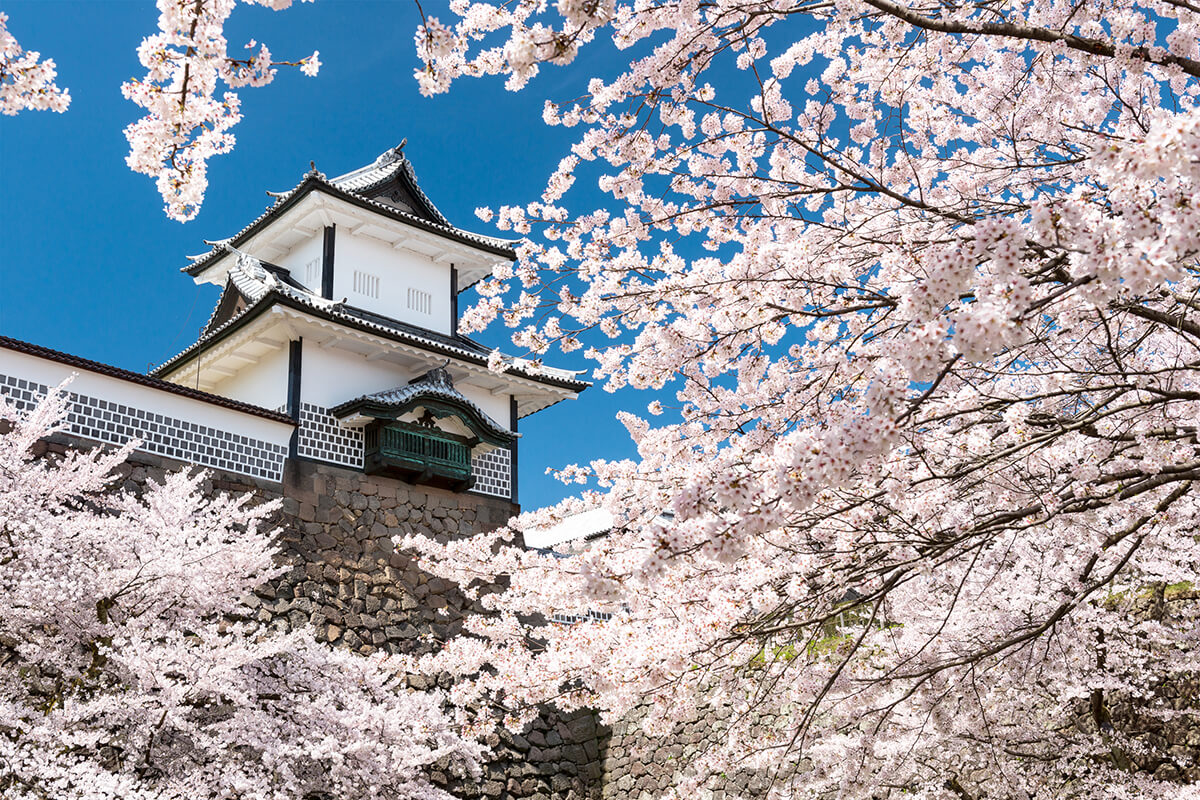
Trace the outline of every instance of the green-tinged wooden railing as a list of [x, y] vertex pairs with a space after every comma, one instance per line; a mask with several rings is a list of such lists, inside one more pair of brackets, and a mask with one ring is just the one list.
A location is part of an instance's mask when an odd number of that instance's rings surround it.
[[368, 436], [368, 460], [376, 461], [381, 467], [394, 469], [419, 476], [425, 480], [440, 479], [456, 483], [469, 482], [472, 477], [470, 448], [457, 437], [435, 428], [426, 428], [404, 423], [393, 423], [378, 431], [378, 436]]

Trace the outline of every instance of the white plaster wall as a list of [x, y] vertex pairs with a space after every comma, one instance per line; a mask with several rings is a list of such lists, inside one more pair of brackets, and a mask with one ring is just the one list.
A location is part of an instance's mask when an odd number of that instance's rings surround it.
[[476, 386], [465, 384], [456, 384], [456, 389], [479, 406], [502, 427], [508, 429], [510, 425], [510, 395], [506, 393], [493, 396], [490, 391]]
[[[287, 268], [293, 278], [312, 291], [319, 295], [321, 290], [321, 261], [323, 253], [324, 234], [322, 230], [294, 246], [287, 254], [275, 262], [280, 266]], [[316, 260], [316, 269], [313, 276], [308, 275], [308, 264]]]
[[237, 374], [222, 381], [213, 389], [213, 393], [272, 410], [277, 410], [286, 403], [288, 379], [288, 352], [286, 347], [272, 351], [261, 358], [257, 364], [244, 366]]
[[[351, 305], [445, 334], [450, 334], [450, 264], [438, 264], [410, 250], [396, 249], [384, 242], [365, 236], [356, 236], [339, 227], [335, 240], [334, 298], [346, 297]], [[370, 298], [354, 291], [354, 270], [359, 270], [378, 277], [380, 281], [379, 299]], [[408, 309], [408, 291], [411, 287], [429, 293], [431, 300], [428, 314]]]
[[[427, 370], [406, 371], [394, 364], [383, 361], [369, 361], [364, 357], [336, 348], [325, 349], [306, 341], [303, 352], [301, 400], [305, 402], [329, 408], [364, 395], [403, 386]], [[463, 395], [477, 404], [502, 427], [508, 428], [510, 423], [509, 394], [492, 395], [487, 389], [460, 382], [454, 385]]]
[[363, 395], [398, 387], [406, 384], [413, 375], [395, 365], [381, 361], [368, 361], [365, 357], [337, 348], [324, 349], [312, 342], [304, 341], [301, 375], [301, 401], [330, 408]]
[[37, 382], [53, 388], [74, 374], [75, 378], [69, 386], [69, 391], [90, 396], [268, 442], [287, 446], [294, 426], [175, 394], [171, 392], [72, 367], [39, 357], [0, 348], [0, 373]]

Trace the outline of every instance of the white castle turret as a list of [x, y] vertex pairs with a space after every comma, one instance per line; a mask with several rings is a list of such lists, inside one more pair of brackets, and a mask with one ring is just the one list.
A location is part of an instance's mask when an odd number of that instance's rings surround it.
[[511, 242], [474, 234], [451, 225], [421, 190], [408, 160], [399, 146], [383, 154], [371, 164], [331, 180], [312, 170], [293, 190], [280, 194], [265, 213], [184, 269], [198, 282], [220, 284], [224, 290], [198, 341], [152, 372], [165, 381], [289, 415], [298, 423], [289, 455], [452, 488], [516, 499], [517, 420], [580, 392], [587, 385], [571, 373], [508, 358], [503, 374], [488, 369], [490, 350], [457, 332], [458, 295], [489, 274], [497, 263], [515, 260]]

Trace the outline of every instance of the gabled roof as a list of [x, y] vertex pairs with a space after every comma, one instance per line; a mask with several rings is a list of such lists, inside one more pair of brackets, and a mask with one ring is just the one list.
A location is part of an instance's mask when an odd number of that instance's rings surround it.
[[444, 227], [453, 227], [446, 217], [435, 207], [432, 201], [419, 186], [411, 162], [404, 156], [402, 144], [380, 155], [373, 163], [331, 180], [333, 184], [345, 190], [416, 214]]
[[306, 289], [292, 278], [287, 270], [255, 259], [243, 253], [238, 253], [237, 259], [227, 275], [226, 283], [211, 314], [201, 330], [200, 342], [228, 322], [243, 313], [249, 305], [260, 299], [273, 288], [278, 288], [283, 292], [295, 296], [299, 293], [309, 294]]
[[241, 230], [214, 246], [209, 252], [194, 258], [193, 263], [181, 270], [194, 278], [227, 252], [221, 245], [226, 244], [238, 248], [313, 191], [319, 191], [362, 208], [427, 231], [444, 238], [508, 260], [515, 260], [514, 241], [476, 234], [454, 226], [437, 209], [418, 185], [410, 163], [396, 147], [383, 154], [371, 164], [331, 180], [313, 169], [292, 190], [277, 195], [274, 204]]
[[229, 282], [245, 297], [252, 302], [260, 299], [272, 291], [324, 307], [332, 307], [340, 304], [315, 294], [290, 277], [287, 271], [264, 262], [227, 245], [226, 248], [237, 254], [235, 264], [228, 274]]
[[479, 406], [456, 389], [447, 371], [441, 368], [430, 371], [403, 386], [362, 396], [329, 410], [332, 415], [342, 419], [355, 415], [391, 420], [423, 404], [429, 409], [431, 400], [436, 414], [440, 405], [456, 415], [481, 439], [497, 446], [506, 445], [520, 436], [497, 422]]

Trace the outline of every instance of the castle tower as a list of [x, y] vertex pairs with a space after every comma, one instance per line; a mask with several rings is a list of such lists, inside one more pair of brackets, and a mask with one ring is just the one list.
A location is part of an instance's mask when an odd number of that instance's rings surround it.
[[198, 341], [154, 370], [153, 376], [171, 383], [284, 414], [295, 422], [288, 457], [326, 463], [423, 484], [505, 498], [517, 503], [518, 420], [576, 394], [588, 385], [574, 374], [507, 357], [503, 374], [488, 369], [490, 349], [457, 332], [459, 294], [490, 274], [495, 264], [516, 260], [511, 242], [474, 234], [451, 225], [422, 190], [401, 145], [382, 154], [374, 162], [332, 180], [313, 170], [249, 225], [197, 258], [183, 270], [197, 282], [223, 286], [222, 294]]

